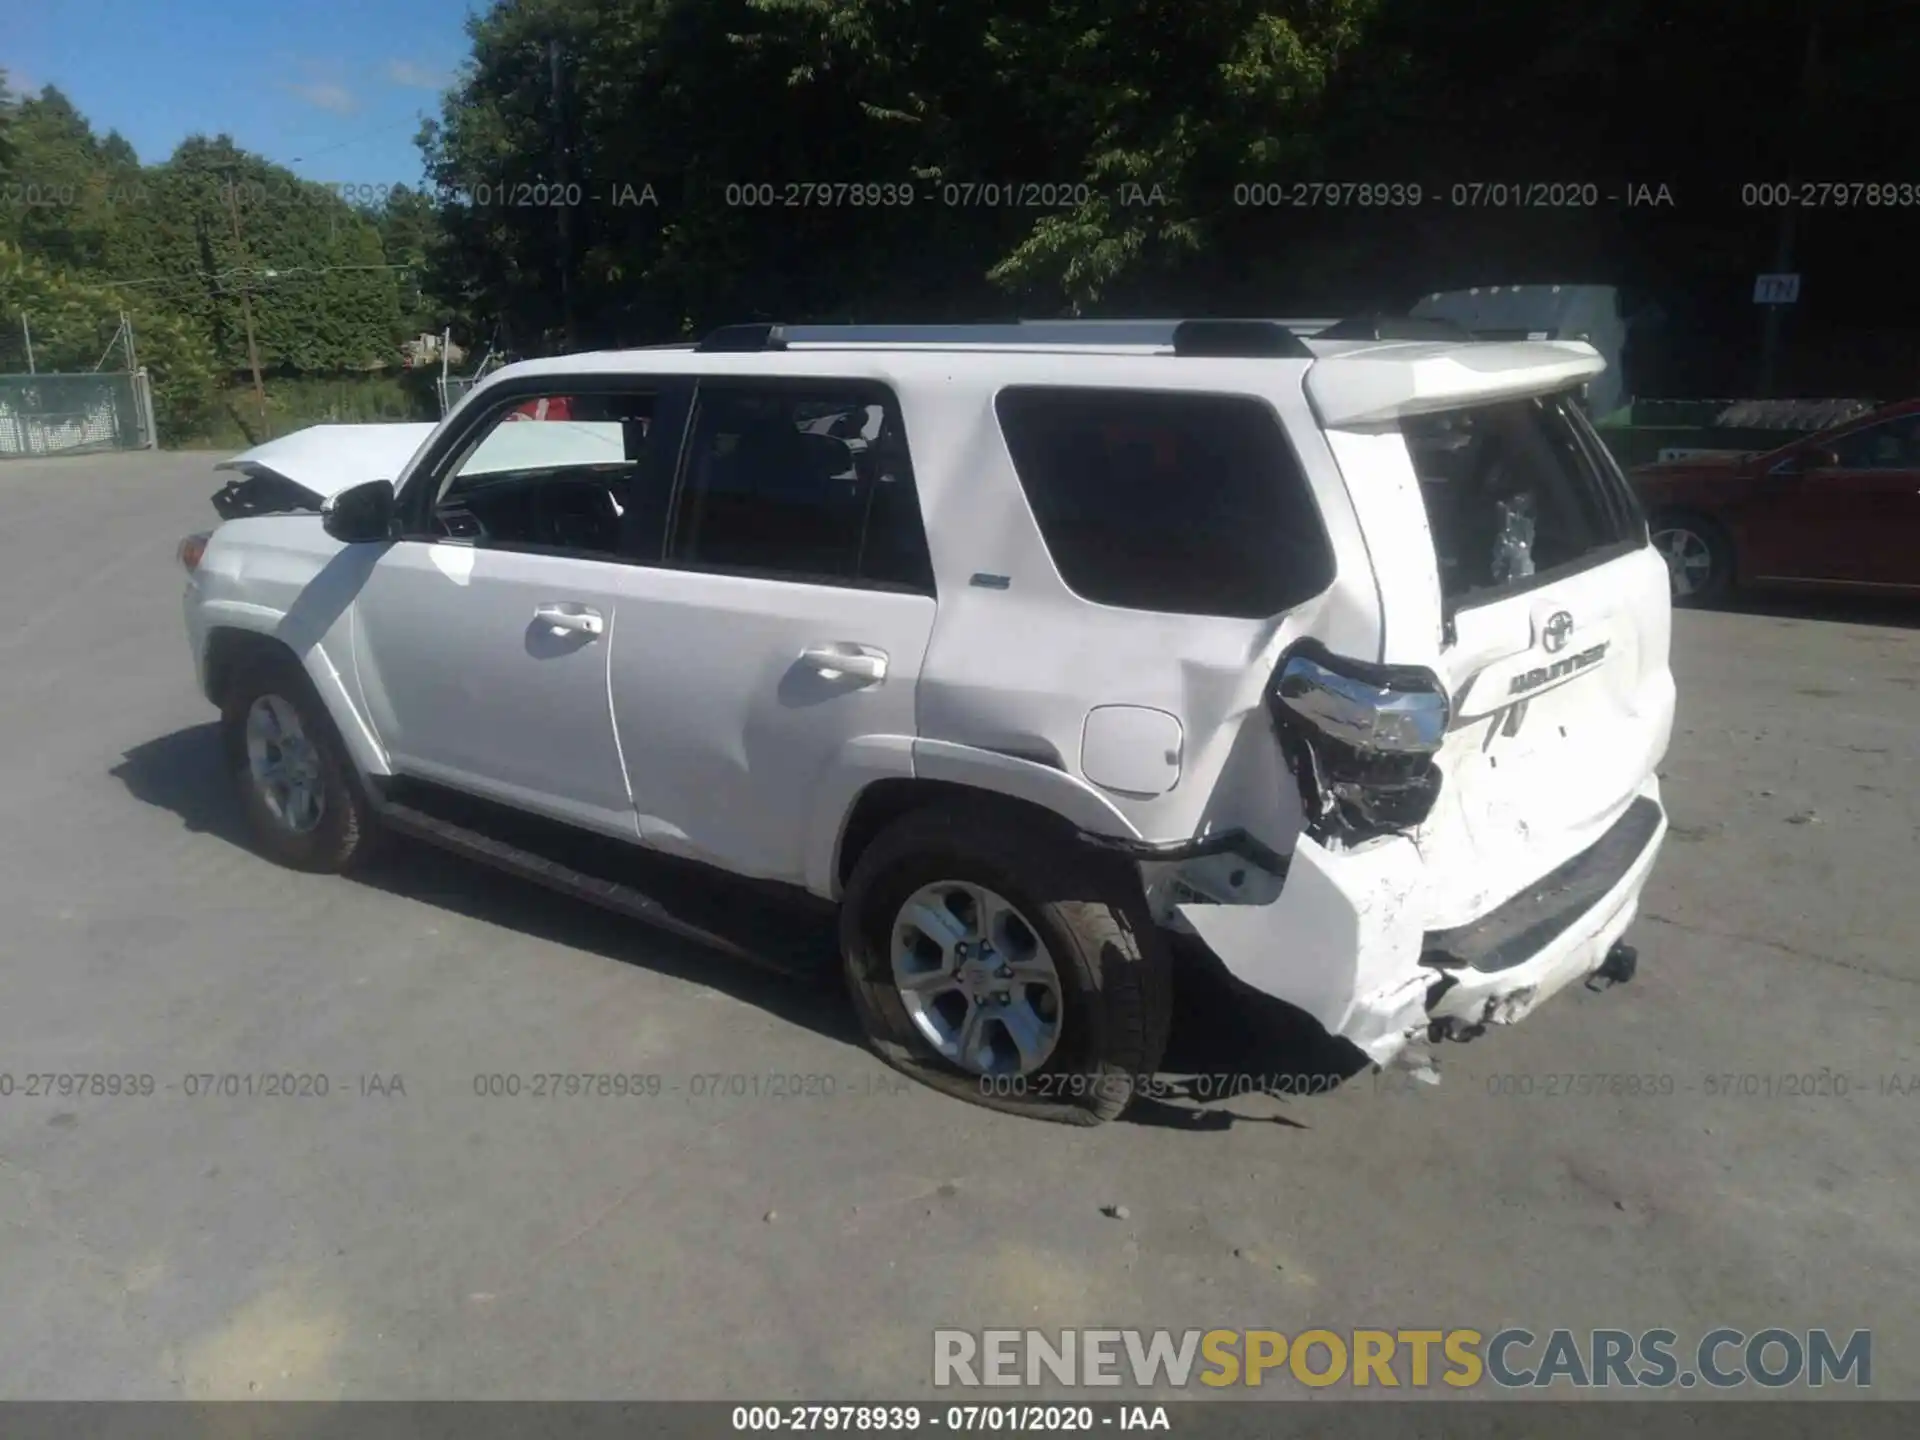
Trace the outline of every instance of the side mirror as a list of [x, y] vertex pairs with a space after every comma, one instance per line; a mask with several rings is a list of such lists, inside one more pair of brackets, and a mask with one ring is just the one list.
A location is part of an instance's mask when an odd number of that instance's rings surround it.
[[395, 511], [395, 491], [392, 481], [383, 479], [352, 486], [328, 498], [321, 507], [322, 523], [327, 534], [345, 543], [362, 543], [386, 540], [390, 537]]

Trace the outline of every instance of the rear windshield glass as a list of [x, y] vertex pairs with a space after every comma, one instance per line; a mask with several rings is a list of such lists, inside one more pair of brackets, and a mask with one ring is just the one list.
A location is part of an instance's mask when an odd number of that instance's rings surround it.
[[1417, 474], [1436, 547], [1443, 597], [1455, 605], [1528, 584], [1535, 576], [1564, 571], [1607, 554], [1636, 538], [1638, 520], [1633, 504], [1570, 397], [1554, 396], [1497, 403], [1408, 418], [1400, 424]]
[[1333, 577], [1331, 550], [1300, 467], [1271, 408], [1251, 397], [1106, 389], [1012, 387], [997, 396], [997, 413], [1019, 478], [1046, 545], [1066, 585], [1085, 600], [1138, 610], [1250, 618], [1278, 615], [1325, 589]]

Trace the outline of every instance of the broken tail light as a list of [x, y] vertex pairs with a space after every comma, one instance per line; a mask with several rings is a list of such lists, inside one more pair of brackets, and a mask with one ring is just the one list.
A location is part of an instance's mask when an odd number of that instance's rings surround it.
[[1429, 814], [1440, 790], [1441, 774], [1434, 762], [1451, 720], [1451, 704], [1445, 688], [1432, 672], [1416, 667], [1378, 665], [1337, 657], [1316, 642], [1304, 641], [1292, 648], [1283, 658], [1269, 693], [1269, 704], [1301, 791], [1311, 831], [1356, 840], [1381, 832], [1418, 826]]

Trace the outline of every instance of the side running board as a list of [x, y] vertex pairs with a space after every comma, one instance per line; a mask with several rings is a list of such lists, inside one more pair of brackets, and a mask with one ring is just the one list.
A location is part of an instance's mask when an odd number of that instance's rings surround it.
[[714, 949], [758, 967], [789, 975], [816, 969], [822, 957], [795, 943], [793, 933], [731, 936], [675, 913], [659, 900], [624, 882], [589, 874], [495, 836], [424, 811], [377, 792], [370, 797], [383, 823], [394, 830], [452, 853]]

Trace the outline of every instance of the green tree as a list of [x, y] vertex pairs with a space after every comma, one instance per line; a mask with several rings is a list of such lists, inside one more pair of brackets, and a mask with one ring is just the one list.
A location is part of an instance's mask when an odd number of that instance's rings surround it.
[[425, 331], [438, 331], [455, 319], [430, 286], [444, 246], [437, 210], [428, 191], [395, 184], [378, 205], [364, 212], [378, 233], [385, 261], [406, 268], [394, 271], [400, 335], [396, 338], [409, 338]]
[[1019, 233], [991, 268], [992, 278], [1031, 306], [1078, 310], [1196, 261], [1233, 205], [1234, 183], [1293, 175], [1315, 160], [1330, 81], [1356, 50], [1380, 0], [1203, 0], [1183, 6], [1128, 6], [1104, 0], [1044, 0], [969, 15], [939, 4], [892, 5], [879, 0], [754, 0], [759, 8], [799, 26], [813, 52], [796, 83], [831, 73], [850, 86], [871, 123], [908, 138], [913, 164], [955, 183], [1016, 179], [1068, 185], [1070, 203], [1021, 216]]
[[0, 177], [12, 178], [16, 153], [12, 130], [16, 116], [18, 100], [10, 88], [5, 70], [0, 67]]
[[[1015, 305], [1044, 311], [1085, 307], [1199, 260], [1238, 180], [1279, 172], [1313, 149], [1319, 107], [1379, 0], [1206, 0], [1145, 10], [1104, 0], [1023, 0], [985, 12], [928, 0], [505, 0], [470, 22], [474, 59], [423, 140], [459, 293], [443, 299], [497, 317], [518, 345], [653, 334], [776, 312], [786, 318], [968, 315]], [[917, 204], [754, 206], [764, 186], [852, 183], [917, 188]], [[1048, 211], [967, 202], [1003, 182], [1043, 182], [1075, 203]]]
[[68, 272], [24, 252], [12, 241], [0, 240], [0, 323], [17, 328], [21, 314], [30, 316], [37, 369], [44, 371], [86, 371], [98, 364], [125, 314], [133, 325], [140, 360], [152, 379], [156, 417], [163, 436], [199, 434], [215, 407], [218, 373], [205, 336], [196, 327], [151, 298]]
[[7, 203], [0, 217], [0, 233], [56, 265], [96, 271], [105, 264], [112, 236], [139, 195], [139, 166], [128, 143], [115, 132], [100, 138], [63, 93], [50, 86], [7, 107]]
[[375, 224], [335, 193], [240, 149], [223, 136], [185, 140], [166, 163], [147, 169], [137, 221], [116, 229], [111, 261], [118, 276], [135, 277], [208, 335], [220, 365], [236, 372], [248, 367], [242, 296], [249, 302], [261, 365], [268, 370], [332, 373], [394, 364], [400, 324], [398, 290]]

